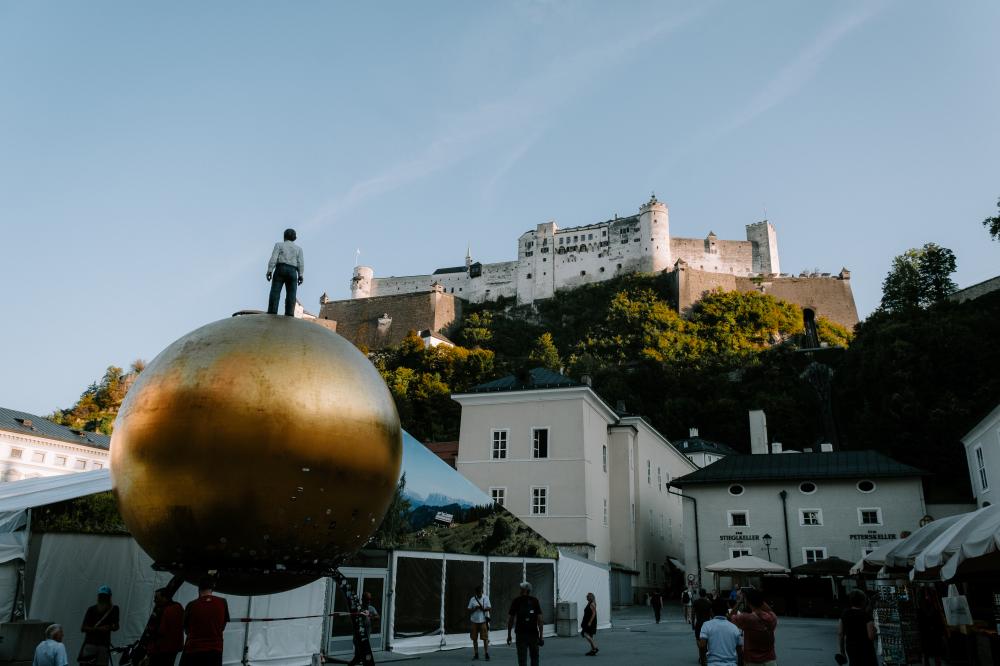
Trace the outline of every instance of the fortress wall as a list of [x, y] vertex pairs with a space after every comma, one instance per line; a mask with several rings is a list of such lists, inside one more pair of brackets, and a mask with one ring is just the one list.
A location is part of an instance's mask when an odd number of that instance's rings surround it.
[[[410, 330], [419, 331], [425, 329], [439, 331], [460, 316], [462, 311], [462, 301], [450, 294], [426, 291], [420, 293], [331, 301], [321, 304], [319, 320], [335, 320], [338, 333], [357, 346], [364, 346], [371, 350], [378, 349], [397, 344], [402, 341]], [[391, 316], [391, 324], [380, 327], [379, 320], [385, 315]]]
[[733, 275], [746, 275], [752, 272], [753, 260], [753, 244], [749, 241], [716, 240], [717, 254], [711, 254], [705, 251], [706, 239], [671, 238], [672, 259], [676, 262], [679, 258], [683, 260], [695, 269]]
[[858, 323], [858, 316], [849, 279], [842, 279], [838, 277], [821, 277], [755, 278], [699, 271], [688, 266], [676, 271], [672, 274], [671, 286], [677, 298], [678, 311], [685, 313], [709, 291], [718, 288], [728, 291], [755, 291], [768, 294], [804, 308], [813, 309], [815, 313], [851, 329]]
[[1000, 290], [1000, 276], [998, 276], [970, 286], [955, 292], [949, 296], [949, 299], [960, 303], [978, 298], [994, 291]]

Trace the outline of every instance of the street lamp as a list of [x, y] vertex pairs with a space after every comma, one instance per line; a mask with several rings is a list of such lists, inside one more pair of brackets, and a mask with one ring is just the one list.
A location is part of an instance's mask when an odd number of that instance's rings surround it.
[[771, 547], [772, 539], [771, 535], [765, 533], [762, 537], [762, 541], [764, 542], [764, 546], [766, 550], [767, 556], [769, 561], [771, 561]]

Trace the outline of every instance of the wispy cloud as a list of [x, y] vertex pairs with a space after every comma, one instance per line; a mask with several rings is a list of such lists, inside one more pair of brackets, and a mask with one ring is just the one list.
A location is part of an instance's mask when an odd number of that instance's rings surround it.
[[703, 140], [717, 139], [746, 125], [797, 93], [814, 78], [821, 66], [841, 40], [866, 23], [883, 10], [887, 3], [870, 3], [857, 11], [844, 15], [824, 28], [813, 41], [800, 51], [787, 63], [755, 94], [740, 108], [717, 125], [708, 130], [699, 138]]

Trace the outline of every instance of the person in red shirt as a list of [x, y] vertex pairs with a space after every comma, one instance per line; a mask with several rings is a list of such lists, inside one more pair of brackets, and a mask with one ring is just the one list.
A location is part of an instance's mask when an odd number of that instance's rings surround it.
[[775, 640], [774, 635], [777, 624], [777, 617], [768, 604], [764, 602], [762, 592], [753, 588], [743, 588], [745, 599], [750, 608], [749, 612], [734, 613], [731, 617], [731, 621], [743, 631], [744, 637], [743, 655], [744, 659], [744, 666], [776, 666]]
[[177, 654], [181, 652], [184, 646], [184, 610], [180, 603], [173, 601], [172, 597], [166, 587], [155, 590], [154, 597], [154, 614], [152, 620], [152, 633], [150, 641], [145, 645], [147, 653], [150, 658], [150, 666], [174, 666]]
[[199, 583], [199, 597], [187, 605], [184, 615], [184, 629], [187, 635], [180, 664], [184, 666], [222, 666], [223, 634], [226, 624], [231, 620], [226, 599], [214, 595], [215, 579], [207, 576]]

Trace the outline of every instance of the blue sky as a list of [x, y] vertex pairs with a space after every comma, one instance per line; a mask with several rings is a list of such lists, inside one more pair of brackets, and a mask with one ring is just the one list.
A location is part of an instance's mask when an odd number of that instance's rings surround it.
[[744, 225], [767, 215], [777, 228], [783, 271], [851, 269], [858, 307], [866, 315], [876, 304], [890, 259], [904, 250], [932, 240], [956, 251], [962, 286], [998, 274], [1000, 250], [980, 225], [1000, 197], [1000, 64], [996, 44], [1000, 4], [993, 2], [493, 2], [279, 3], [271, 2], [36, 2], [0, 3], [0, 221], [7, 272], [0, 340], [0, 405], [37, 413], [68, 405], [110, 365], [151, 358], [171, 341], [202, 324], [266, 303], [265, 263], [284, 227], [297, 227], [308, 265], [300, 300], [315, 311], [319, 296], [346, 297], [356, 247], [379, 275], [405, 275], [461, 263], [468, 243], [481, 261], [511, 260], [518, 234], [549, 218], [570, 226], [634, 212], [653, 190], [670, 206], [673, 234], [742, 239]]
[[425, 499], [430, 495], [437, 493], [446, 497], [463, 500], [473, 505], [487, 504], [491, 501], [485, 493], [429, 450], [408, 433], [403, 431], [403, 455], [401, 473], [405, 473], [407, 483], [404, 494]]

